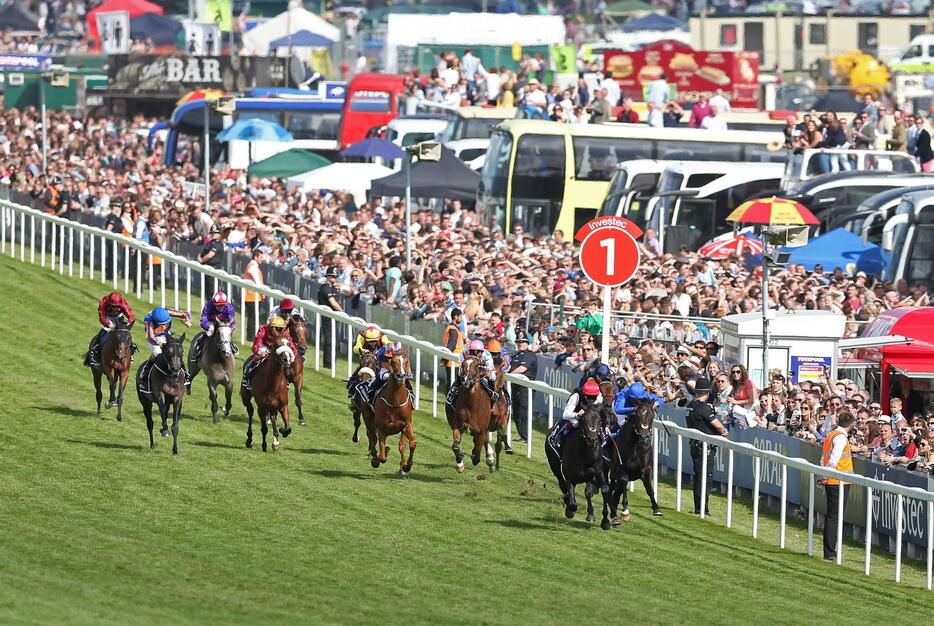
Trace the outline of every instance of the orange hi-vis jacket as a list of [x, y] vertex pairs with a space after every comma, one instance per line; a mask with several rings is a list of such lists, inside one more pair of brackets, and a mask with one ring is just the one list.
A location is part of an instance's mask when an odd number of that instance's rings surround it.
[[[845, 438], [847, 435], [838, 430], [833, 430], [823, 443], [821, 465], [828, 468], [832, 452], [834, 439], [841, 436]], [[844, 452], [834, 468], [835, 469], [842, 472], [852, 473], [854, 469], [849, 441], [845, 445]], [[827, 478], [826, 483], [830, 485], [839, 485], [841, 481], [834, 478]]]

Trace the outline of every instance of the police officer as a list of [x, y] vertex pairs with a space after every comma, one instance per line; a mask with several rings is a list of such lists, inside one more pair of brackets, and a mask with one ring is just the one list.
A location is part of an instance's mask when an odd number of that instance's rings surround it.
[[[693, 393], [695, 398], [687, 405], [689, 410], [686, 421], [688, 427], [709, 435], [720, 435], [724, 437], [728, 437], [728, 432], [716, 416], [714, 409], [708, 402], [712, 386], [710, 380], [706, 378], [700, 378], [696, 381]], [[690, 451], [693, 464], [693, 481], [694, 513], [699, 515], [701, 511], [703, 455], [703, 442], [693, 439], [690, 443]], [[709, 493], [712, 481], [713, 470], [716, 447], [708, 444], [707, 451], [707, 465], [706, 492], [704, 496], [704, 511], [709, 513]]]
[[[523, 332], [516, 340], [516, 344], [518, 351], [512, 358], [511, 363], [512, 368], [510, 373], [524, 375], [531, 380], [536, 380], [537, 374], [537, 356], [529, 350], [529, 340]], [[528, 407], [528, 394], [525, 389], [518, 389], [518, 393], [514, 393], [512, 397], [512, 415], [520, 440], [525, 442], [527, 438], [526, 428], [527, 424], [526, 418]]]

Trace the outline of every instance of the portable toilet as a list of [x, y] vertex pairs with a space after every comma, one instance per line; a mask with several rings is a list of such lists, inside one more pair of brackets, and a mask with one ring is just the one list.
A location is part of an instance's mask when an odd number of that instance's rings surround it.
[[[818, 381], [823, 374], [832, 378], [836, 377], [838, 345], [845, 332], [846, 319], [844, 315], [821, 311], [806, 311], [769, 312], [770, 343], [768, 369], [776, 369], [796, 383], [803, 381]], [[749, 378], [761, 389], [767, 386], [766, 373], [763, 369], [762, 330], [762, 312], [728, 315], [721, 320], [722, 349], [720, 356], [726, 364], [740, 363], [747, 367]]]

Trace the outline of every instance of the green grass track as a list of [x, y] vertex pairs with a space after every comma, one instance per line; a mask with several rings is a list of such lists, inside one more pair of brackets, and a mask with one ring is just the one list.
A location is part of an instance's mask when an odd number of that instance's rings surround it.
[[[777, 518], [762, 518], [759, 541], [752, 539], [750, 502], [737, 502], [732, 531], [723, 527], [724, 499], [714, 497], [710, 521], [674, 511], [674, 490], [663, 482], [660, 498], [665, 517], [653, 518], [641, 488], [634, 494], [632, 521], [613, 531], [563, 517], [555, 483], [544, 462], [538, 433], [533, 461], [520, 454], [504, 458], [503, 471], [486, 476], [485, 465], [455, 474], [446, 422], [423, 411], [416, 414], [417, 447], [413, 474], [397, 477], [398, 453], [392, 439], [390, 463], [377, 471], [369, 467], [364, 443], [350, 443], [352, 428], [342, 383], [316, 373], [306, 374], [305, 406], [310, 425], [296, 429], [277, 454], [245, 449], [245, 411], [236, 399], [231, 419], [212, 425], [202, 376], [184, 402], [178, 458], [171, 455], [171, 439], [159, 439], [152, 451], [135, 392], [127, 394], [124, 423], [115, 422], [115, 408], [96, 416], [90, 375], [80, 357], [96, 328], [96, 301], [108, 287], [0, 256], [0, 624], [380, 624], [815, 623], [881, 623], [895, 614], [931, 606], [934, 596], [923, 589], [923, 566], [906, 559], [902, 585], [893, 583], [894, 561], [888, 554], [874, 553], [872, 578], [862, 574], [862, 546], [847, 545], [842, 568], [804, 555], [805, 532], [798, 521], [789, 525], [787, 550], [779, 550]], [[130, 298], [140, 318], [149, 306]]]

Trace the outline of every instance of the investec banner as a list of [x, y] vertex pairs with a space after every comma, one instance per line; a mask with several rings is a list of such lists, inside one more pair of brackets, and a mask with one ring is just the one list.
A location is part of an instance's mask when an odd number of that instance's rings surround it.
[[286, 67], [283, 59], [264, 57], [190, 56], [119, 55], [109, 57], [109, 92], [123, 95], [127, 94], [180, 96], [192, 90], [212, 88], [228, 91], [243, 91], [255, 87], [277, 87], [285, 85]]

